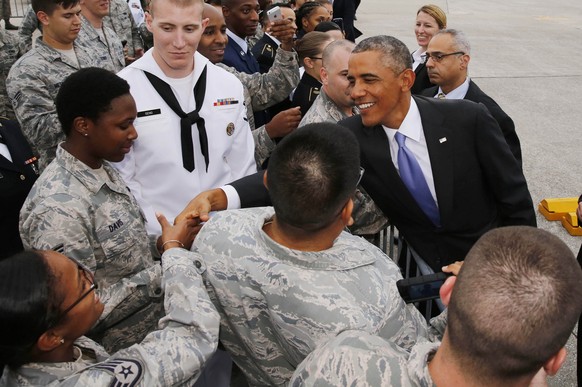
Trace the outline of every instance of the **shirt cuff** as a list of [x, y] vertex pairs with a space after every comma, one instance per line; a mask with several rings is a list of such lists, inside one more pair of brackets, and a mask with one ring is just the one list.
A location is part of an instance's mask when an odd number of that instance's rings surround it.
[[241, 207], [241, 203], [239, 195], [235, 188], [230, 185], [226, 185], [219, 187], [219, 188], [223, 190], [227, 198], [227, 210], [236, 209], [240, 209]]

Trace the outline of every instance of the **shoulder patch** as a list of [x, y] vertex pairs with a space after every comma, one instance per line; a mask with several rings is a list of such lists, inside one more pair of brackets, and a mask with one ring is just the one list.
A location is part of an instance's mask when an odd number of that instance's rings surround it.
[[134, 359], [114, 359], [97, 365], [93, 368], [104, 370], [114, 376], [114, 378], [110, 384], [110, 387], [133, 387], [143, 378], [143, 366], [141, 362]]

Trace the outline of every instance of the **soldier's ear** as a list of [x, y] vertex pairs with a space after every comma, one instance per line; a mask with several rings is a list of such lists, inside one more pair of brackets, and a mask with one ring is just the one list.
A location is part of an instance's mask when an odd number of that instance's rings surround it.
[[146, 27], [149, 32], [153, 32], [152, 29], [152, 24], [153, 18], [150, 12], [145, 12]]
[[64, 339], [60, 336], [55, 333], [52, 329], [50, 329], [42, 334], [37, 341], [36, 345], [39, 350], [43, 352], [48, 352], [53, 350], [58, 347], [64, 343]]
[[327, 85], [328, 83], [328, 74], [326, 68], [322, 66], [320, 69], [320, 74], [321, 80], [323, 85]]
[[36, 13], [37, 18], [42, 25], [48, 25], [49, 23], [49, 15], [47, 15], [44, 11], [40, 11]]
[[73, 121], [73, 130], [86, 137], [88, 134], [88, 125], [87, 120], [83, 117], [76, 117]]
[[354, 221], [352, 217], [352, 215], [354, 204], [353, 200], [350, 198], [344, 207], [341, 212], [341, 216], [342, 220], [345, 225], [345, 226], [349, 226], [353, 225]]

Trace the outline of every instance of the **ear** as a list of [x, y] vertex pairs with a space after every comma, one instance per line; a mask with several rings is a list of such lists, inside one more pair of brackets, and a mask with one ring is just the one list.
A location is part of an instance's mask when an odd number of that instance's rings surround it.
[[412, 87], [414, 83], [416, 75], [415, 74], [413, 70], [409, 68], [407, 68], [400, 74], [401, 86], [402, 91], [409, 91]]
[[268, 191], [267, 175], [268, 171], [268, 170], [265, 170], [263, 177], [263, 184]]
[[228, 7], [224, 6], [222, 6], [222, 12], [225, 19], [229, 16], [230, 16], [230, 9]]
[[201, 30], [204, 31], [206, 28], [209, 22], [209, 18], [204, 18], [202, 21], [202, 26]]
[[150, 13], [151, 12], [145, 12], [146, 26], [148, 31], [153, 33], [152, 27], [153, 17]]
[[467, 54], [463, 55], [462, 54], [461, 61], [461, 69], [465, 70], [465, 68], [466, 70], [470, 61], [470, 56]]
[[567, 353], [566, 349], [563, 346], [557, 353], [544, 363], [543, 367], [546, 372], [549, 376], [554, 376], [559, 370], [565, 361]]
[[307, 57], [305, 57], [303, 61], [303, 63], [304, 67], [308, 68], [312, 68], [314, 67], [313, 60], [311, 58]]
[[445, 306], [448, 306], [452, 293], [454, 286], [456, 282], [457, 278], [456, 276], [452, 276], [448, 278], [447, 279], [441, 287], [439, 292], [441, 300]]
[[352, 215], [354, 204], [352, 199], [350, 198], [346, 204], [343, 208], [340, 215], [343, 223], [347, 226], [351, 226], [354, 222], [354, 221], [351, 215]]
[[323, 85], [327, 85], [328, 83], [328, 74], [326, 69], [324, 68], [326, 67], [321, 66], [320, 70], [320, 74], [321, 80]]
[[83, 136], [87, 136], [90, 129], [89, 127], [91, 122], [87, 119], [83, 117], [76, 117], [73, 121], [73, 125], [72, 129]]
[[54, 330], [51, 330], [44, 332], [38, 339], [36, 344], [38, 349], [43, 352], [48, 352], [53, 350], [63, 344], [61, 341], [63, 339], [60, 335], [56, 334]]
[[304, 17], [301, 22], [303, 29], [304, 31], [308, 26], [308, 19], [305, 17]]
[[43, 26], [45, 26], [49, 24], [49, 15], [47, 14], [43, 11], [39, 11], [36, 15], [38, 20], [40, 21]]

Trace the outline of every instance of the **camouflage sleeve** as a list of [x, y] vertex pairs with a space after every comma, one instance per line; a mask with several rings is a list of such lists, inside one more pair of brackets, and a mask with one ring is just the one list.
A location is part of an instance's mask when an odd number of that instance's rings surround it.
[[363, 188], [364, 187], [359, 186], [356, 192], [354, 202], [354, 208], [352, 213], [352, 217], [354, 220], [354, 224], [350, 228], [351, 232], [356, 235], [370, 235], [375, 234], [387, 227], [389, 225], [389, 221], [372, 199]]
[[3, 45], [0, 49], [0, 115], [4, 116], [12, 120], [16, 120], [16, 119], [11, 102], [7, 95], [6, 88], [6, 78], [9, 72], [9, 71], [20, 55], [20, 51], [19, 47], [20, 43], [19, 38], [15, 35], [5, 31], [0, 31], [0, 39], [3, 43]]
[[144, 48], [144, 49], [153, 47], [153, 35], [147, 28], [147, 27], [146, 23], [143, 23], [138, 26], [137, 27], [138, 32], [143, 42]]
[[407, 365], [408, 353], [391, 342], [363, 331], [356, 331], [352, 330], [342, 332], [338, 336], [314, 351], [300, 363], [292, 377], [289, 386], [297, 387], [303, 386], [411, 386], [407, 371]]
[[[63, 254], [77, 260], [93, 271], [103, 267], [103, 262], [98, 262], [95, 255], [94, 247], [97, 242], [91, 238], [92, 232], [91, 226], [93, 222], [87, 215], [87, 211], [82, 209], [84, 205], [68, 195], [61, 194], [55, 197], [47, 197], [42, 205], [38, 205], [28, 214], [20, 218], [20, 232], [24, 247], [44, 250], [52, 249], [59, 244], [63, 244]], [[123, 318], [144, 307], [142, 299], [149, 299], [148, 294], [155, 294], [161, 285], [161, 269], [157, 263], [129, 277], [108, 286], [100, 286], [98, 291], [101, 299], [105, 305], [105, 309], [100, 319], [100, 326], [105, 327], [113, 325]], [[127, 299], [140, 301], [129, 306]], [[145, 293], [144, 297], [138, 298], [136, 293]]]
[[106, 385], [149, 386], [170, 386], [192, 383], [197, 379], [204, 364], [215, 352], [217, 345], [220, 318], [204, 289], [200, 275], [205, 269], [204, 262], [194, 253], [182, 249], [174, 248], [165, 252], [162, 257], [163, 281], [165, 292], [164, 306], [166, 314], [159, 322], [159, 329], [147, 335], [141, 343], [119, 351], [103, 362], [75, 374], [63, 382], [61, 386], [102, 386]]
[[261, 166], [275, 148], [276, 144], [269, 136], [266, 130], [265, 124], [259, 128], [252, 131], [255, 144], [255, 159], [258, 166]]
[[154, 235], [150, 234], [149, 236], [148, 234], [150, 251], [152, 255], [155, 259], [159, 259], [160, 257], [160, 253], [157, 247], [157, 242], [160, 236], [161, 235]]
[[134, 51], [131, 55], [135, 55], [135, 50], [142, 49], [144, 48], [142, 40], [140, 36], [140, 33], [137, 27], [128, 4], [129, 16], [131, 23], [132, 46], [132, 47]]
[[19, 27], [18, 34], [20, 41], [20, 47], [21, 55], [28, 51], [32, 48], [32, 36], [34, 32], [39, 26], [39, 22], [34, 11], [31, 6], [29, 6]]
[[45, 77], [42, 69], [20, 62], [18, 66], [13, 66], [6, 80], [7, 93], [24, 134], [34, 147], [41, 150], [53, 149], [64, 136], [56, 111], [55, 103], [51, 95], [56, 95], [56, 90], [60, 85], [51, 84]]
[[268, 73], [264, 74], [257, 73], [251, 74], [241, 74], [241, 81], [247, 87], [252, 98], [252, 105], [253, 111], [260, 111], [272, 106], [288, 97], [291, 92], [299, 84], [299, 69], [297, 52], [289, 52], [278, 48], [274, 62]]

